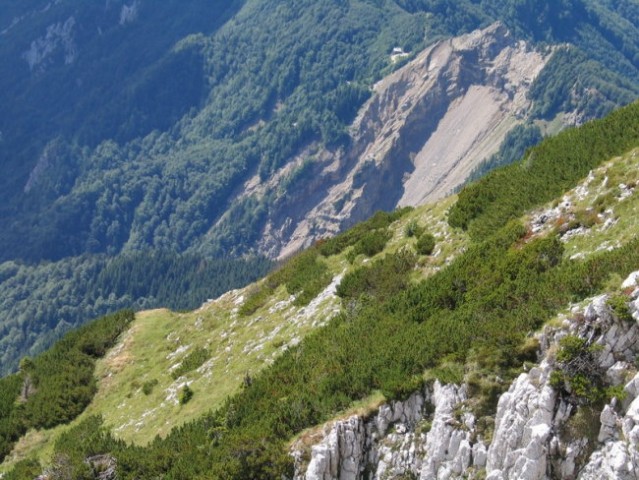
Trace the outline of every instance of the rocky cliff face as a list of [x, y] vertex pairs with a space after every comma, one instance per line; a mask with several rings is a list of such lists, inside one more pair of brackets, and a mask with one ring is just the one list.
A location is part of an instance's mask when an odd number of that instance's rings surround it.
[[485, 29], [434, 44], [402, 68], [374, 86], [374, 95], [364, 106], [351, 127], [352, 142], [346, 150], [331, 152], [313, 145], [267, 184], [255, 187], [255, 179], [245, 185], [244, 195], [259, 195], [273, 189], [297, 167], [312, 157], [312, 171], [302, 191], [279, 202], [267, 225], [261, 249], [271, 256], [286, 256], [320, 237], [334, 233], [367, 217], [379, 209], [392, 209], [400, 205], [416, 205], [441, 198], [463, 182], [476, 165], [496, 151], [507, 133], [526, 118], [531, 105], [527, 97], [530, 86], [549, 59], [549, 53], [541, 53], [522, 41], [516, 41], [502, 24], [497, 23]]
[[[81, 53], [82, 44], [103, 35], [104, 31], [114, 27], [115, 20], [120, 27], [135, 22], [138, 16], [141, 3], [141, 0], [135, 0], [129, 5], [125, 2], [107, 0], [97, 16], [88, 20], [87, 18], [79, 19], [72, 15], [62, 20], [49, 24], [43, 34], [33, 39], [30, 43], [28, 49], [22, 52], [21, 57], [28, 65], [30, 73], [36, 76], [57, 65], [63, 64], [68, 65], [73, 64]], [[23, 21], [41, 16], [51, 9], [56, 8], [60, 1], [55, 1], [48, 4], [39, 10], [34, 7], [21, 17], [13, 18], [9, 26], [0, 32], [0, 36], [8, 34], [15, 27]], [[119, 8], [119, 16], [110, 11]]]
[[[635, 272], [621, 286], [627, 294], [627, 311], [620, 312], [609, 296], [597, 296], [584, 308], [576, 307], [562, 319], [560, 326], [548, 326], [537, 336], [540, 344], [539, 363], [520, 375], [500, 398], [494, 417], [495, 426], [491, 438], [485, 438], [471, 409], [466, 386], [434, 384], [414, 394], [406, 401], [382, 406], [376, 414], [366, 418], [355, 416], [326, 425], [322, 439], [308, 451], [299, 442], [294, 448], [297, 480], [420, 478], [425, 479], [485, 478], [489, 480], [597, 479], [602, 478], [639, 479], [639, 374], [635, 365], [639, 348], [639, 289], [636, 285], [639, 272]], [[560, 386], [556, 377], [563, 367], [558, 354], [565, 337], [576, 338], [592, 352], [590, 368], [600, 373], [604, 385], [608, 390], [610, 400], [593, 402], [579, 395], [569, 376], [566, 385]]]
[[464, 414], [461, 418], [456, 418], [456, 408], [467, 399], [466, 388], [452, 385], [435, 384], [414, 394], [406, 401], [383, 405], [373, 417], [366, 419], [354, 416], [326, 427], [324, 439], [310, 450], [310, 458], [305, 458], [305, 452], [298, 446], [295, 452], [297, 469], [296, 479], [316, 480], [375, 478], [410, 478], [421, 474], [425, 478], [448, 478], [458, 476], [472, 468], [482, 468], [486, 461], [486, 448], [481, 440], [473, 442], [472, 436], [475, 420], [473, 414]]

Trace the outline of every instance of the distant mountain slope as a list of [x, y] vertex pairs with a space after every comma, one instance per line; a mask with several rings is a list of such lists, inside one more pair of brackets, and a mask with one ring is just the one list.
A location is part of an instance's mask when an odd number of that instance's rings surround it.
[[[589, 479], [611, 470], [617, 478], [631, 478], [639, 462], [634, 434], [638, 407], [639, 269], [639, 102], [599, 120], [547, 139], [514, 165], [496, 171], [454, 196], [433, 204], [378, 215], [301, 253], [254, 285], [229, 293], [191, 313], [156, 311], [105, 318], [72, 334], [43, 356], [22, 361], [20, 373], [0, 379], [0, 427], [5, 430], [4, 453], [16, 444], [5, 467], [14, 467], [6, 479], [33, 478], [40, 473], [76, 478], [140, 478], [324, 478], [406, 476], [513, 479], [524, 472], [536, 480], [567, 477]], [[65, 371], [79, 369], [86, 380], [78, 382]], [[491, 220], [498, 207], [507, 213], [498, 224]], [[471, 219], [457, 228], [461, 210]], [[473, 224], [488, 224], [490, 231], [474, 230]], [[95, 370], [95, 383], [85, 376]]]
[[[552, 64], [529, 95], [542, 117], [552, 119], [560, 112], [570, 112], [579, 121], [608, 111], [612, 106], [631, 101], [637, 93], [638, 28], [632, 23], [632, 5], [614, 7], [591, 1], [526, 3], [509, 1], [462, 2], [452, 11], [446, 2], [354, 2], [348, 5], [337, 2], [288, 4], [269, 0], [215, 2], [215, 7], [196, 0], [185, 9], [180, 2], [87, 2], [81, 5], [63, 1], [50, 5], [12, 7], [4, 18], [2, 57], [4, 64], [17, 66], [2, 76], [2, 101], [7, 107], [0, 120], [3, 215], [0, 242], [3, 259], [54, 260], [87, 252], [117, 253], [129, 249], [166, 247], [183, 251], [195, 245], [214, 254], [252, 251], [283, 194], [294, 194], [305, 183], [301, 172], [279, 179], [268, 195], [234, 199], [236, 190], [256, 173], [265, 182], [313, 142], [318, 141], [333, 155], [348, 141], [345, 129], [369, 95], [372, 82], [393, 68], [389, 59], [394, 47], [413, 54], [438, 37], [469, 31], [498, 18], [520, 38], [551, 43], [570, 42], [587, 53], [570, 53]], [[222, 218], [228, 211], [233, 221]]]
[[[51, 2], [42, 0], [29, 2], [5, 2], [0, 13], [0, 57], [11, 64], [3, 69], [0, 81], [0, 100], [6, 109], [0, 118], [0, 129], [3, 133], [0, 155], [3, 173], [0, 185], [3, 217], [7, 203], [24, 189], [28, 192], [38, 180], [32, 169], [50, 141], [60, 137], [64, 142], [93, 147], [105, 140], [127, 141], [146, 135], [155, 129], [166, 130], [191, 108], [199, 105], [205, 93], [201, 59], [194, 50], [171, 55], [171, 47], [190, 33], [211, 34], [237, 12], [243, 2], [229, 0], [214, 2], [192, 1], [187, 9], [181, 2], [169, 1], [151, 5], [140, 1]], [[45, 166], [72, 182], [77, 167], [72, 157], [49, 159], [59, 164]], [[54, 194], [65, 193], [72, 185], [62, 183]], [[58, 151], [53, 157], [64, 155]]]
[[[377, 209], [392, 209], [399, 205], [417, 205], [443, 197], [464, 181], [472, 170], [496, 151], [510, 130], [533, 120], [529, 90], [551, 57], [551, 52], [536, 51], [529, 43], [516, 40], [500, 22], [481, 30], [448, 40], [443, 40], [426, 49], [396, 72], [384, 78], [373, 87], [373, 96], [363, 107], [350, 128], [351, 143], [339, 151], [330, 151], [316, 144], [314, 158], [312, 179], [298, 196], [293, 192], [279, 204], [259, 244], [273, 254], [288, 255], [315, 239], [334, 233], [357, 220], [371, 215]], [[309, 158], [305, 151], [300, 160]], [[264, 189], [256, 194], [264, 195]]]
[[[110, 296], [93, 292], [100, 269], [93, 266], [112, 260], [126, 271], [126, 259], [163, 252], [199, 256], [204, 264], [214, 258], [261, 254], [277, 258], [369, 216], [375, 209], [394, 207], [404, 194], [404, 180], [416, 171], [404, 203], [418, 203], [423, 197], [418, 179], [430, 175], [428, 153], [412, 158], [427, 143], [426, 131], [403, 131], [396, 137], [408, 147], [391, 151], [381, 170], [368, 161], [367, 147], [382, 143], [381, 133], [371, 128], [370, 139], [358, 137], [356, 120], [366, 102], [378, 101], [372, 86], [437, 42], [501, 22], [511, 33], [511, 46], [522, 40], [548, 62], [528, 92], [529, 112], [515, 122], [497, 120], [508, 101], [491, 104], [499, 127], [469, 156], [461, 143], [472, 143], [472, 132], [460, 133], [460, 154], [474, 166], [497, 149], [510, 126], [526, 119], [525, 127], [544, 129], [553, 134], [564, 125], [577, 124], [636, 98], [639, 92], [637, 11], [634, 2], [482, 0], [325, 1], [228, 0], [211, 3], [201, 0], [152, 2], [148, 0], [10, 1], [0, 7], [0, 102], [0, 261], [5, 261], [4, 272], [28, 271], [35, 287], [29, 289], [2, 281], [6, 299], [0, 312], [5, 344], [19, 345], [11, 352], [3, 351], [3, 368], [15, 368], [19, 353], [43, 347], [40, 342], [109, 309], [155, 297], [144, 306], [159, 306], [168, 301], [134, 285], [119, 285], [117, 298], [94, 305]], [[495, 91], [510, 91], [502, 77], [473, 69], [474, 50], [469, 48], [461, 70], [471, 77], [458, 82], [458, 108], [447, 115], [435, 115], [429, 106], [424, 107], [422, 120], [443, 119], [442, 130], [469, 108], [484, 108], [473, 100], [486, 82], [499, 81]], [[452, 188], [472, 167], [461, 162], [453, 181], [441, 183], [440, 193]], [[47, 299], [59, 297], [47, 284], [65, 283], [62, 297], [71, 303], [52, 306]], [[330, 170], [357, 143], [364, 157], [352, 154], [344, 169]], [[363, 193], [357, 205], [342, 194], [354, 184]], [[44, 291], [42, 307], [27, 315], [22, 302], [35, 304]], [[478, 123], [470, 116], [464, 125], [471, 127]], [[70, 268], [86, 272], [73, 278]], [[522, 139], [516, 152], [529, 145]], [[420, 125], [416, 110], [413, 125]]]

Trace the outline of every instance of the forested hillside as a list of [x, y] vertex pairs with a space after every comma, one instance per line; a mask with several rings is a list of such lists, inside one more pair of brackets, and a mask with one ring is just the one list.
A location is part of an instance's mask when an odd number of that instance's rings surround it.
[[[436, 41], [502, 20], [515, 36], [549, 48], [566, 42], [532, 88], [537, 119], [549, 120], [569, 111], [577, 124], [633, 100], [639, 92], [639, 50], [638, 9], [633, 1], [609, 2], [574, 0], [531, 2], [515, 0], [451, 1], [434, 0], [287, 2], [273, 0], [171, 1], [18, 1], [10, 0], [0, 8], [0, 58], [4, 66], [0, 78], [0, 253], [3, 300], [0, 323], [3, 334], [2, 373], [16, 367], [20, 353], [37, 351], [69, 327], [118, 307], [168, 305], [179, 308], [205, 300], [216, 292], [252, 280], [266, 268], [264, 260], [251, 257], [220, 269], [235, 272], [236, 281], [224, 283], [215, 272], [216, 259], [258, 254], [268, 218], [291, 193], [302, 191], [314, 175], [312, 152], [299, 168], [283, 169], [313, 141], [334, 153], [350, 143], [348, 127], [370, 94], [373, 83], [403, 63], [389, 60], [395, 47], [412, 55]], [[171, 282], [160, 288], [154, 279], [168, 271], [188, 271], [191, 282]], [[158, 265], [133, 276], [115, 272], [140, 271], [139, 257]], [[264, 195], [250, 195], [254, 183], [269, 185]], [[199, 293], [189, 289], [193, 282], [202, 285]]]
[[266, 273], [272, 266], [272, 262], [262, 258], [235, 259], [213, 259], [194, 254], [179, 255], [167, 251], [130, 252], [110, 258], [105, 255], [81, 256], [58, 262], [44, 263], [37, 266], [11, 261], [0, 264], [0, 296], [3, 300], [4, 321], [0, 325], [0, 373], [5, 374], [14, 369], [21, 356], [36, 354], [61, 335], [83, 321], [125, 308], [140, 310], [163, 306], [179, 310], [195, 308], [207, 299], [214, 298], [232, 288], [240, 287]]
[[[539, 340], [530, 335], [558, 315], [574, 314], [576, 306], [602, 292], [614, 291], [614, 295], [603, 298], [618, 325], [609, 329], [638, 327], [628, 304], [636, 299], [637, 284], [622, 287], [622, 280], [639, 268], [638, 224], [636, 220], [639, 134], [639, 102], [601, 119], [546, 140], [517, 163], [494, 172], [463, 190], [449, 212], [449, 225], [442, 225], [445, 214], [436, 205], [379, 215], [304, 252], [226, 304], [231, 311], [208, 319], [200, 309], [195, 330], [229, 319], [227, 352], [239, 341], [243, 359], [276, 339], [268, 332], [263, 344], [244, 336], [252, 326], [279, 316], [289, 306], [307, 307], [320, 323], [326, 313], [309, 307], [336, 275], [339, 282], [334, 292], [341, 301], [340, 311], [327, 323], [284, 345], [269, 365], [238, 380], [236, 393], [208, 412], [144, 446], [124, 443], [99, 415], [85, 416], [71, 426], [59, 431], [47, 464], [49, 474], [91, 479], [108, 470], [119, 478], [292, 478], [297, 466], [290, 450], [293, 437], [310, 440], [314, 434], [308, 429], [361, 408], [370, 414], [382, 401], [405, 400], [433, 383], [466, 385], [470, 396], [447, 421], [463, 432], [470, 414], [477, 436], [490, 442], [500, 420], [494, 417], [499, 397], [527, 371], [537, 371]], [[558, 395], [573, 423], [567, 423], [577, 437], [598, 438], [583, 416], [597, 422], [605, 405], [624, 402], [623, 384], [606, 386], [599, 371], [582, 369], [568, 380], [571, 365], [592, 365], [598, 349], [575, 336], [562, 336], [553, 380], [545, 396]], [[21, 364], [21, 373], [0, 381], [6, 428], [14, 441], [23, 433], [24, 423], [12, 421], [29, 412], [38, 392], [16, 406], [15, 399], [30, 372], [38, 372], [60, 348], [88, 356], [83, 367], [88, 371], [93, 358], [100, 356], [129, 318], [127, 313], [97, 322], [64, 339], [51, 352]], [[201, 392], [194, 380], [217, 362], [224, 363], [219, 351], [182, 346], [167, 356], [182, 354], [180, 361], [147, 386], [124, 383], [118, 409], [130, 401], [143, 403], [161, 381], [181, 388], [174, 412], [179, 415]], [[113, 375], [122, 374], [136, 333], [130, 332], [110, 360]], [[6, 479], [34, 478], [44, 467], [32, 456], [19, 462]], [[631, 353], [634, 364], [622, 362], [627, 380], [636, 375], [636, 353]], [[57, 413], [43, 425], [52, 426], [71, 419]], [[486, 468], [466, 472], [473, 478], [483, 478]], [[582, 327], [590, 313], [574, 319]], [[551, 332], [561, 329], [562, 321], [552, 324]], [[102, 383], [111, 384], [115, 379], [106, 374]], [[281, 329], [293, 325], [281, 319]], [[423, 423], [425, 432], [436, 426]], [[190, 325], [192, 317], [179, 318]]]

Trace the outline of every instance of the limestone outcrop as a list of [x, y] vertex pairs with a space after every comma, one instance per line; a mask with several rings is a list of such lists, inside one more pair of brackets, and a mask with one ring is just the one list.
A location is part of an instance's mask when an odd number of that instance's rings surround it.
[[[489, 480], [604, 479], [639, 479], [639, 375], [636, 364], [639, 347], [639, 288], [636, 283], [639, 273], [635, 271], [623, 284], [627, 312], [621, 312], [608, 294], [595, 297], [584, 307], [577, 306], [557, 324], [547, 326], [537, 336], [540, 344], [539, 363], [518, 376], [500, 397], [494, 416], [494, 431], [489, 444], [483, 439], [472, 411], [467, 386], [433, 384], [414, 394], [406, 401], [383, 405], [374, 415], [350, 417], [325, 426], [322, 439], [305, 452], [300, 442], [293, 448], [296, 459], [296, 480], [420, 478], [428, 479], [485, 478]], [[592, 363], [610, 393], [605, 404], [590, 401], [558, 385], [554, 373], [563, 368], [556, 356], [566, 336], [578, 337], [593, 353]]]
[[312, 480], [376, 478], [381, 479], [405, 476], [417, 478], [452, 478], [460, 476], [469, 469], [484, 467], [486, 460], [486, 448], [482, 442], [473, 442], [471, 437], [475, 420], [471, 414], [456, 418], [456, 407], [467, 399], [466, 388], [453, 385], [442, 385], [436, 381], [433, 385], [415, 393], [405, 401], [383, 405], [375, 415], [369, 418], [354, 416], [333, 423], [325, 427], [324, 438], [310, 450], [310, 459], [304, 460], [305, 453], [299, 443], [296, 447], [297, 480]]

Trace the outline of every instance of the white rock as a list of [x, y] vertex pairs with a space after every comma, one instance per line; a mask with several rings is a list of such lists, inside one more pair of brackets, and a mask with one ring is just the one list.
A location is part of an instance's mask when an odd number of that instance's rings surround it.
[[605, 376], [608, 382], [612, 385], [617, 386], [623, 384], [627, 373], [631, 369], [631, 365], [626, 362], [622, 361], [618, 361], [606, 370]]
[[561, 474], [561, 478], [574, 478], [577, 467], [576, 463], [578, 457], [586, 446], [588, 441], [587, 439], [579, 439], [569, 444], [566, 448], [566, 452], [560, 467]]
[[460, 450], [463, 441], [470, 443], [470, 432], [459, 430], [457, 421], [454, 416], [456, 407], [467, 398], [465, 389], [452, 385], [442, 386], [439, 382], [435, 382], [432, 401], [435, 406], [431, 429], [427, 435], [425, 450], [427, 454], [422, 465], [419, 478], [423, 480], [433, 478], [446, 478], [447, 472], [459, 470], [464, 471], [471, 466], [472, 457], [466, 449]]
[[600, 420], [601, 424], [600, 431], [598, 437], [598, 442], [604, 443], [616, 439], [617, 435], [617, 416], [613, 409], [608, 405], [606, 405], [603, 410], [600, 416]]
[[[566, 316], [560, 327], [547, 327], [539, 339], [544, 357], [539, 365], [520, 375], [498, 401], [492, 442], [488, 447], [476, 436], [474, 415], [464, 409], [468, 402], [466, 387], [436, 383], [425, 392], [417, 392], [404, 402], [395, 402], [381, 406], [377, 414], [367, 419], [356, 417], [337, 422], [328, 429], [322, 441], [311, 449], [311, 461], [306, 469], [297, 468], [296, 480], [360, 479], [363, 471], [373, 472], [370, 478], [379, 480], [411, 473], [422, 480], [465, 478], [471, 467], [485, 468], [488, 480], [545, 480], [551, 478], [608, 479], [639, 480], [639, 373], [624, 386], [626, 397], [623, 402], [614, 400], [601, 411], [599, 437], [592, 455], [584, 461], [584, 453], [594, 447], [587, 438], [568, 438], [566, 424], [581, 408], [569, 398], [559, 398], [556, 391], [549, 385], [550, 374], [556, 367], [553, 362], [559, 340], [569, 334], [578, 335], [592, 344], [600, 344], [603, 348], [596, 360], [610, 384], [621, 385], [639, 351], [639, 330], [636, 325], [618, 320], [612, 313], [604, 294], [593, 299], [580, 316], [581, 309], [573, 308], [572, 317]], [[417, 434], [415, 428], [428, 412], [431, 429], [425, 434]]]
[[477, 442], [473, 447], [473, 466], [477, 467], [482, 468], [486, 466], [487, 456], [487, 449], [483, 442]]

